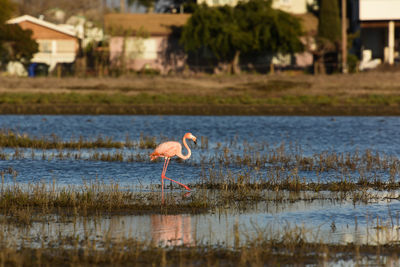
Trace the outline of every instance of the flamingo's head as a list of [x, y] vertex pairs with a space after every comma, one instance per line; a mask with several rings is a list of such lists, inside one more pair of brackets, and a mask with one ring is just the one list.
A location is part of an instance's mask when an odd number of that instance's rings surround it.
[[193, 140], [196, 145], [197, 143], [197, 138], [193, 135], [190, 133], [186, 133], [185, 136], [185, 138]]

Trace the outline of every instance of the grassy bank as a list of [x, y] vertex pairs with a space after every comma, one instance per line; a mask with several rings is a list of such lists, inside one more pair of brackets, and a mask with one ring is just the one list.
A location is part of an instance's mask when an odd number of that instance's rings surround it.
[[147, 76], [134, 76], [115, 78], [22, 78], [0, 77], [0, 113], [5, 114], [180, 114], [203, 115], [400, 115], [400, 75], [396, 72], [372, 72], [367, 73], [348, 75], [315, 76], [299, 74], [256, 75], [226, 76]]
[[326, 245], [318, 243], [306, 243], [301, 238], [294, 236], [292, 242], [261, 240], [252, 241], [249, 245], [232, 250], [225, 248], [215, 248], [208, 246], [184, 247], [163, 248], [144, 244], [135, 240], [129, 239], [114, 241], [107, 241], [101, 244], [104, 249], [95, 250], [97, 243], [90, 240], [84, 242], [79, 246], [74, 237], [62, 239], [51, 246], [39, 248], [29, 248], [0, 247], [0, 264], [7, 266], [124, 266], [250, 266], [328, 266], [335, 263], [339, 265], [374, 266], [394, 266], [399, 262], [398, 244], [382, 246], [360, 245]]

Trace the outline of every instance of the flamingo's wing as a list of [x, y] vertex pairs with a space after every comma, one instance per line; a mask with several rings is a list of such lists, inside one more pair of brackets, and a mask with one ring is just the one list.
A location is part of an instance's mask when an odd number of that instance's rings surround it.
[[180, 143], [179, 142], [171, 141], [167, 141], [169, 142], [165, 142], [157, 146], [153, 153], [150, 156], [152, 160], [158, 157], [171, 157], [175, 156], [178, 152], [182, 150], [182, 147]]

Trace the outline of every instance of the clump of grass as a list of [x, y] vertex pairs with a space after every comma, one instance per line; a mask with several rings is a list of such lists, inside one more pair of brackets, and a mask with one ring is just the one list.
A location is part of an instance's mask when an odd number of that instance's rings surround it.
[[157, 143], [156, 144], [156, 139], [155, 137], [143, 136], [143, 134], [141, 134], [138, 146], [141, 149], [154, 149], [156, 147]]
[[98, 212], [103, 212], [112, 214], [117, 213], [126, 212], [134, 214], [153, 213], [183, 213], [181, 212], [194, 213], [205, 212], [209, 208], [211, 204], [196, 196], [188, 198], [180, 198], [174, 195], [167, 194], [164, 205], [161, 204], [161, 192], [152, 191], [144, 193], [134, 191], [122, 188], [116, 183], [107, 184], [98, 182], [91, 183], [80, 186], [70, 186], [58, 187], [54, 184], [37, 183], [33, 184], [22, 184], [14, 182], [13, 184], [2, 185], [0, 197], [0, 212], [9, 215], [19, 221], [29, 223], [23, 214], [40, 213], [58, 213], [60, 209], [72, 214], [81, 215], [94, 214]]
[[45, 149], [82, 149], [105, 148], [155, 148], [156, 144], [156, 137], [146, 136], [141, 135], [140, 140], [136, 142], [131, 141], [128, 136], [126, 142], [114, 141], [112, 137], [107, 137], [99, 136], [92, 140], [87, 140], [80, 136], [78, 140], [72, 139], [68, 141], [64, 141], [53, 133], [50, 137], [35, 138], [37, 137], [31, 137], [26, 134], [22, 134], [16, 133], [10, 130], [2, 130], [0, 133], [0, 146], [3, 147], [24, 148]]

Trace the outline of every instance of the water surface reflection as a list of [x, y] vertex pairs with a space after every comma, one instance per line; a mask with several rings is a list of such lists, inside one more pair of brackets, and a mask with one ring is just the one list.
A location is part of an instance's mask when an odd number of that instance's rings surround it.
[[150, 215], [152, 240], [155, 245], [168, 246], [194, 246], [194, 241], [192, 237], [191, 217], [187, 215]]
[[301, 238], [307, 242], [318, 242], [340, 244], [388, 244], [400, 242], [399, 218], [400, 210], [400, 203], [396, 201], [381, 201], [366, 206], [362, 205], [354, 205], [350, 202], [336, 202], [326, 201], [302, 202], [296, 203], [278, 203], [276, 208], [266, 207], [262, 204], [244, 209], [238, 210], [233, 207], [219, 210], [205, 214], [186, 214], [170, 215], [160, 214], [138, 215], [123, 215], [68, 218], [49, 215], [45, 218], [40, 218], [28, 228], [7, 224], [7, 220], [0, 220], [0, 230], [4, 233], [3, 240], [13, 240], [17, 242], [32, 242], [32, 246], [39, 246], [43, 243], [55, 241], [62, 237], [71, 237], [78, 240], [94, 240], [101, 243], [110, 238], [117, 240], [131, 238], [144, 242], [150, 242], [154, 245], [169, 246], [192, 246], [208, 244], [214, 246], [234, 247], [236, 243], [243, 245], [256, 239], [279, 240], [284, 236], [300, 234]]

